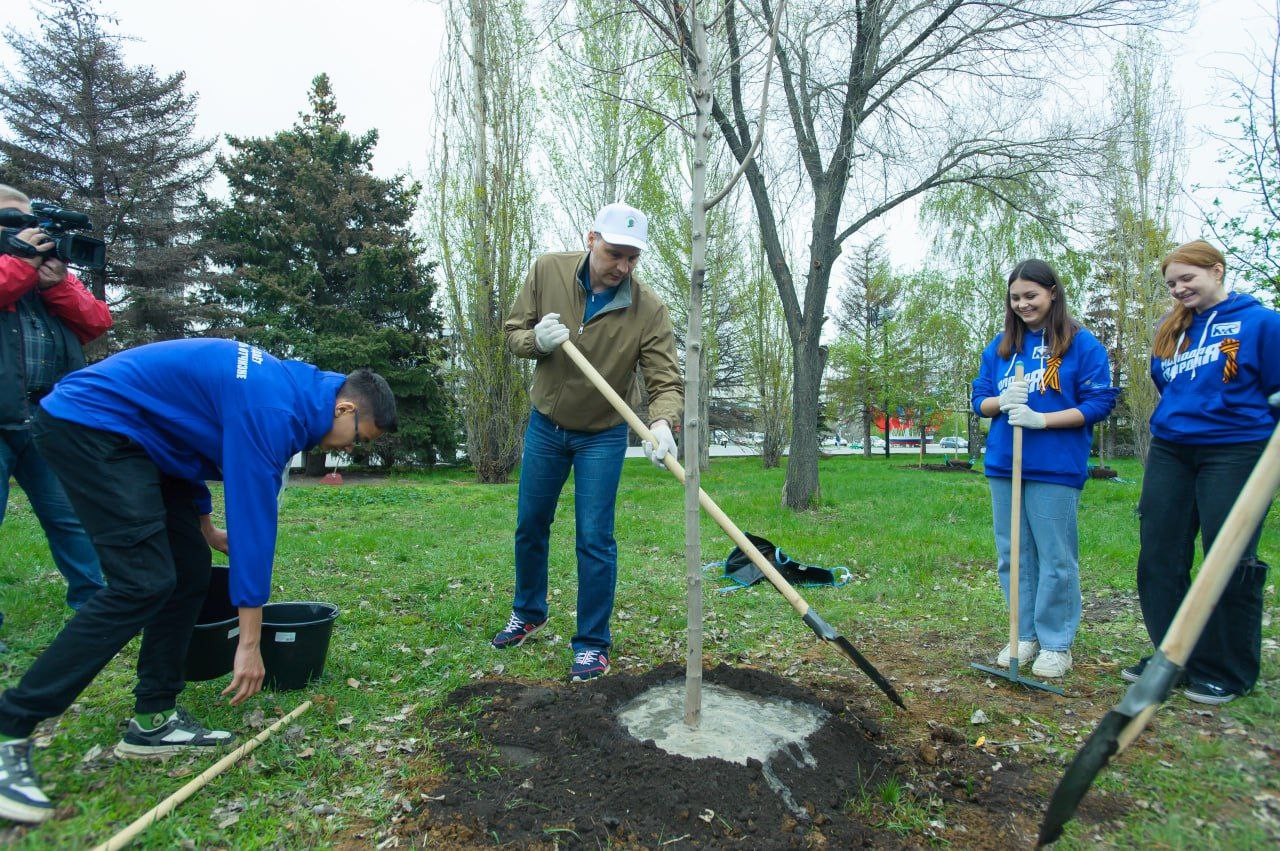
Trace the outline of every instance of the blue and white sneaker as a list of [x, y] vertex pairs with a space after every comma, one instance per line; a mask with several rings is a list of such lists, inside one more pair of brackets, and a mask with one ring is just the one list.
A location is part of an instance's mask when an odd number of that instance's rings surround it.
[[145, 730], [132, 718], [124, 736], [113, 750], [118, 757], [132, 759], [165, 758], [182, 752], [212, 749], [229, 744], [233, 738], [231, 732], [208, 729], [193, 719], [185, 709], [176, 708], [162, 725], [152, 730]]
[[46, 820], [53, 815], [53, 806], [39, 786], [39, 780], [30, 763], [30, 739], [22, 739], [0, 743], [0, 817], [16, 822], [35, 824]]
[[547, 621], [537, 622], [525, 621], [513, 612], [510, 616], [506, 626], [491, 640], [491, 645], [498, 649], [504, 649], [521, 646], [526, 640], [534, 635], [546, 625]]
[[597, 649], [589, 649], [575, 652], [570, 673], [572, 682], [584, 682], [607, 674], [610, 669], [610, 664], [607, 656], [604, 651]]

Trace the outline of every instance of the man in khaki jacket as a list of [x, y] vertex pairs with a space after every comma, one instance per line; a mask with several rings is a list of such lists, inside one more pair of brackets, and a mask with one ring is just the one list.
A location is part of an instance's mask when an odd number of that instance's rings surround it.
[[654, 292], [631, 274], [647, 244], [647, 219], [643, 213], [624, 204], [610, 204], [599, 211], [587, 240], [587, 252], [547, 253], [536, 260], [504, 326], [512, 353], [536, 360], [531, 398], [533, 408], [525, 436], [519, 488], [515, 550], [516, 584], [512, 613], [507, 624], [491, 641], [499, 649], [519, 646], [547, 623], [548, 536], [560, 493], [571, 469], [575, 472], [575, 507], [578, 574], [577, 630], [572, 640], [571, 681], [578, 682], [601, 676], [609, 670], [610, 622], [616, 586], [617, 556], [614, 528], [616, 495], [627, 444], [627, 425], [558, 346], [570, 338], [617, 392], [625, 397], [638, 364], [649, 391], [649, 408], [656, 445], [645, 442], [645, 454], [660, 468], [665, 454], [677, 451], [670, 424], [678, 421], [683, 402], [682, 385], [669, 312]]

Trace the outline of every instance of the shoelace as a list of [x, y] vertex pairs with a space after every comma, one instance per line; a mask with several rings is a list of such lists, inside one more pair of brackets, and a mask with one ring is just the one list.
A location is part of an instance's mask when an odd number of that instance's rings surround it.
[[600, 656], [600, 651], [594, 650], [587, 650], [578, 652], [574, 656], [574, 664], [587, 664], [594, 661], [595, 657]]
[[4, 748], [12, 753], [12, 762], [15, 773], [19, 776], [32, 774], [29, 762], [29, 743], [10, 745]]
[[209, 729], [200, 724], [185, 708], [177, 707], [175, 713], [180, 723], [188, 730], [197, 733], [202, 736], [208, 733]]
[[514, 631], [521, 630], [525, 623], [515, 614], [513, 613], [510, 617], [504, 631]]

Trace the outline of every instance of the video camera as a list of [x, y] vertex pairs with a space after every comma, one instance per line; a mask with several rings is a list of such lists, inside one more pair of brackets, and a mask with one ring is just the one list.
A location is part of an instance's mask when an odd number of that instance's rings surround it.
[[[31, 202], [32, 214], [27, 214], [16, 208], [0, 208], [0, 254], [10, 254], [23, 257], [54, 257], [69, 265], [85, 269], [100, 270], [106, 266], [106, 245], [103, 241], [74, 231], [94, 229], [87, 214], [59, 208], [46, 202]], [[17, 236], [23, 229], [37, 227], [54, 241], [52, 246], [40, 251]]]

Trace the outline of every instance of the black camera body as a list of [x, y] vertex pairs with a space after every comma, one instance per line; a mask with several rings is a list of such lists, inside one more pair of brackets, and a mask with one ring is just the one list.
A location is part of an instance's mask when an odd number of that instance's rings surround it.
[[[53, 257], [69, 265], [84, 269], [101, 270], [106, 266], [106, 245], [103, 241], [77, 232], [94, 228], [87, 214], [59, 208], [46, 202], [31, 203], [32, 213], [28, 214], [14, 208], [0, 208], [0, 252], [29, 258], [38, 256]], [[16, 236], [20, 231], [36, 226], [52, 239], [53, 245], [40, 251]]]

